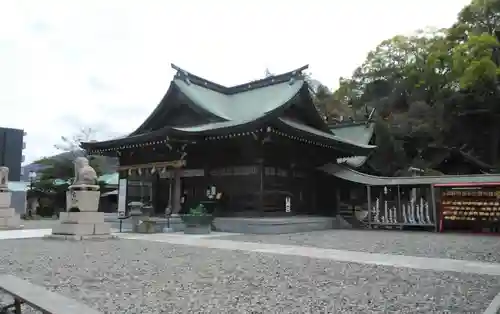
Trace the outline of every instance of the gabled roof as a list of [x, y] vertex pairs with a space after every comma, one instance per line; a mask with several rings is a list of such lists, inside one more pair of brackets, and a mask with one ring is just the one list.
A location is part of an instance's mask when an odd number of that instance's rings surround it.
[[[337, 136], [344, 139], [359, 145], [368, 145], [368, 144], [373, 136], [375, 123], [368, 121], [358, 122], [346, 124], [331, 125], [330, 128], [332, 132]], [[359, 156], [344, 158], [340, 158], [336, 161], [340, 164], [345, 164], [351, 167], [356, 168], [361, 167], [366, 161], [369, 157], [369, 155], [365, 155], [363, 156]]]
[[173, 104], [169, 97], [173, 93], [178, 92], [185, 96], [190, 101], [185, 104], [191, 106], [196, 111], [206, 115], [208, 119], [204, 122], [211, 124], [219, 122], [230, 121], [237, 123], [255, 120], [281, 107], [295, 96], [301, 90], [305, 83], [302, 72], [307, 66], [282, 74], [230, 87], [226, 87], [207, 80], [186, 71], [172, 64], [177, 71], [165, 96], [155, 109], [140, 127], [130, 135], [137, 135], [151, 130], [151, 123], [160, 113], [168, 110]]
[[173, 82], [179, 89], [184, 94], [198, 106], [227, 121], [246, 121], [256, 119], [272, 111], [281, 106], [298, 93], [304, 84], [304, 79], [298, 79], [291, 81], [282, 82], [258, 88], [249, 88], [236, 93], [227, 94], [209, 89], [205, 87], [193, 84], [186, 80], [175, 78]]
[[[225, 135], [229, 133], [245, 133], [253, 130], [270, 128], [278, 133], [290, 133], [306, 142], [313, 142], [324, 147], [334, 147], [345, 152], [345, 156], [360, 155], [366, 155], [375, 147], [343, 138], [332, 133], [327, 125], [316, 110], [310, 94], [308, 85], [302, 72], [307, 66], [302, 67], [286, 73], [231, 87], [226, 87], [201, 78], [173, 65], [177, 71], [165, 96], [153, 112], [138, 129], [127, 137], [110, 141], [94, 143], [82, 143], [82, 146], [90, 150], [100, 150], [106, 148], [130, 145], [141, 142], [148, 142], [152, 145], [170, 136], [175, 136], [200, 138]], [[169, 111], [176, 106], [189, 106], [196, 113], [198, 122], [190, 125], [166, 125], [164, 120], [169, 117]], [[285, 117], [289, 108], [301, 108], [299, 120], [304, 116], [304, 121], [297, 121]], [[204, 122], [199, 122], [199, 117], [204, 117]]]
[[302, 134], [309, 134], [311, 138], [314, 137], [316, 141], [323, 141], [325, 144], [329, 142], [334, 141], [337, 143], [336, 147], [340, 150], [346, 152], [351, 152], [356, 154], [365, 155], [369, 154], [375, 146], [364, 144], [339, 136], [332, 132], [324, 132], [298, 122], [282, 117], [277, 119], [289, 128], [295, 129]]

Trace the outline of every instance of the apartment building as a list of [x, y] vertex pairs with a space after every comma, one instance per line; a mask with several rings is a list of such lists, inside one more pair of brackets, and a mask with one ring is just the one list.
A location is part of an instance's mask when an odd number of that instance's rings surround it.
[[9, 181], [20, 181], [22, 173], [22, 164], [25, 158], [23, 151], [25, 148], [24, 136], [27, 134], [23, 130], [19, 129], [7, 128], [0, 127], [0, 166], [5, 166], [9, 167]]

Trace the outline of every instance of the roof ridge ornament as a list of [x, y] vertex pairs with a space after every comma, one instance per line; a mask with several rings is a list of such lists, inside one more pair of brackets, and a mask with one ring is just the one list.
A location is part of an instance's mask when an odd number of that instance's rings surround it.
[[187, 85], [191, 85], [191, 82], [189, 78], [189, 73], [187, 71], [183, 71], [182, 74], [183, 74], [183, 78], [182, 78], [185, 82]]
[[271, 84], [275, 84], [278, 82], [285, 82], [290, 79], [290, 85], [294, 84], [298, 78], [302, 78], [304, 70], [308, 69], [309, 65], [305, 65], [301, 67], [285, 73], [271, 75], [265, 78], [249, 82], [228, 87], [213, 82], [198, 76], [183, 69], [172, 63], [171, 64], [172, 69], [177, 71], [175, 77], [189, 84], [201, 85], [225, 94], [232, 94], [257, 88], [265, 87]]

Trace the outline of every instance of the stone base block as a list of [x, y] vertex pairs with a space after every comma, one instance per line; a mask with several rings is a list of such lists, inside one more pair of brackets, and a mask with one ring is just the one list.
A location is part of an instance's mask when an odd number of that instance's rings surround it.
[[97, 235], [109, 235], [111, 232], [110, 224], [106, 223], [61, 223], [61, 224], [54, 226], [52, 230], [52, 235], [74, 235], [78, 236]]
[[111, 229], [110, 224], [106, 223], [97, 223], [99, 224], [94, 224], [94, 235], [104, 235], [109, 234], [111, 233]]
[[100, 191], [84, 190], [71, 190], [67, 192], [69, 193], [68, 211], [72, 207], [78, 207], [81, 212], [96, 212], [98, 211], [100, 195]]
[[21, 227], [21, 221], [19, 216], [17, 215], [9, 217], [0, 217], [0, 229], [20, 229]]
[[1, 191], [0, 194], [0, 208], [9, 208], [11, 205], [11, 198], [12, 192], [6, 191]]
[[0, 218], [8, 217], [12, 217], [16, 215], [15, 209], [13, 208], [0, 208]]
[[64, 235], [50, 234], [52, 235], [47, 235], [43, 237], [47, 239], [62, 240], [80, 241], [84, 240], [102, 240], [117, 239], [119, 238], [115, 236], [110, 234], [106, 235]]
[[61, 212], [59, 217], [60, 223], [87, 224], [95, 224], [104, 223], [104, 213], [100, 212]]

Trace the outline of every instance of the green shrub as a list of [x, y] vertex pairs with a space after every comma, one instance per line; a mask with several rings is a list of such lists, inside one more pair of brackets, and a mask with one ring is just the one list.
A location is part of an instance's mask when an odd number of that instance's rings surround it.
[[207, 211], [204, 205], [200, 203], [198, 206], [194, 207], [192, 207], [187, 215], [192, 216], [203, 216], [208, 215]]
[[188, 214], [180, 216], [184, 224], [188, 227], [204, 226], [209, 225], [212, 223], [214, 217], [210, 214], [207, 211], [204, 205], [200, 203], [200, 204], [195, 207], [193, 207], [190, 209]]
[[42, 217], [52, 217], [54, 213], [54, 209], [52, 207], [48, 206], [40, 206], [42, 207], [38, 207], [36, 212], [38, 213], [36, 214]]

